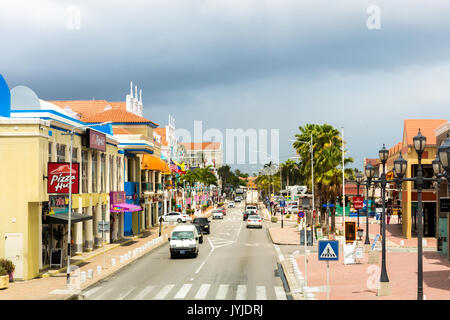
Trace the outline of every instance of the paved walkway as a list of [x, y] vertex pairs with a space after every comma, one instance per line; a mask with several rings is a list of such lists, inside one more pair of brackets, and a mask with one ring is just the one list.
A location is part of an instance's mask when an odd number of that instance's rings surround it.
[[[74, 287], [84, 289], [97, 282], [104, 279], [149, 251], [163, 244], [167, 241], [167, 236], [176, 225], [165, 225], [162, 230], [162, 236], [160, 240], [156, 240], [159, 235], [159, 227], [154, 227], [148, 230], [141, 235], [126, 240], [118, 244], [109, 244], [106, 248], [102, 248], [71, 258], [71, 268], [74, 269], [74, 264], [80, 269], [71, 271]], [[67, 291], [65, 267], [59, 270], [47, 272], [41, 275], [44, 278], [38, 278], [26, 281], [17, 281], [10, 283], [8, 288], [0, 291], [0, 300], [50, 300], [67, 299], [74, 293]], [[90, 268], [93, 272], [93, 279], [86, 277], [86, 281], [81, 283], [81, 270], [87, 273]], [[120, 257], [130, 253], [130, 258], [120, 263]], [[102, 267], [101, 274], [96, 273], [98, 265]], [[116, 259], [116, 266], [111, 266], [112, 258]]]

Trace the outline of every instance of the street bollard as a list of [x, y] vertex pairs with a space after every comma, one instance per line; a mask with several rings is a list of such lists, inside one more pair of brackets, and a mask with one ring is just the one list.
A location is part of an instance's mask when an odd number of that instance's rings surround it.
[[131, 257], [131, 251], [128, 251], [127, 255], [128, 253], [128, 259], [132, 258]]
[[86, 281], [86, 272], [84, 271], [82, 271], [80, 275], [81, 283], [87, 282]]
[[102, 267], [101, 266], [97, 266], [97, 275], [101, 275], [102, 269]]
[[113, 268], [116, 264], [116, 259], [115, 258], [111, 258], [111, 265]]
[[124, 261], [123, 255], [120, 255], [119, 260], [120, 263], [123, 263]]
[[93, 277], [93, 270], [92, 269], [88, 269], [87, 276], [88, 274], [88, 279], [92, 279]]
[[402, 246], [403, 248], [404, 244], [404, 240], [401, 240], [400, 242], [400, 246]]

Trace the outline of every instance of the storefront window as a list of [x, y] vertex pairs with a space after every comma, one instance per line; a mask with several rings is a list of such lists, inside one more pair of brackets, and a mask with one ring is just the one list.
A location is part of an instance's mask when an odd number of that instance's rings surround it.
[[49, 142], [48, 145], [48, 162], [51, 162], [52, 160], [52, 142]]
[[82, 170], [81, 174], [82, 186], [82, 193], [88, 193], [88, 155], [87, 151], [82, 150], [81, 154], [82, 156]]
[[78, 148], [74, 148], [73, 146], [72, 151], [72, 162], [78, 162]]
[[92, 161], [91, 159], [92, 165], [92, 193], [97, 193], [97, 153], [93, 152], [92, 153]]
[[65, 162], [65, 154], [66, 146], [63, 144], [56, 144], [57, 162]]
[[105, 192], [106, 190], [106, 156], [103, 152], [101, 155], [101, 168], [100, 172], [101, 178], [101, 192]]

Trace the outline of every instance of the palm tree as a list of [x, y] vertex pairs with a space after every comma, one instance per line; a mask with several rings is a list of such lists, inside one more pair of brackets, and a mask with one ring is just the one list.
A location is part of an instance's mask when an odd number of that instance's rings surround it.
[[299, 168], [297, 163], [291, 159], [287, 159], [284, 163], [281, 164], [282, 171], [282, 175], [286, 177], [286, 187], [289, 186], [290, 182], [290, 177], [292, 173], [297, 174], [299, 173]]

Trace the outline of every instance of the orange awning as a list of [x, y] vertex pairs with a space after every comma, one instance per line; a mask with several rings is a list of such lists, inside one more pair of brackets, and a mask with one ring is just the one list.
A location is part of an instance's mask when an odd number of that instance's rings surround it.
[[171, 174], [171, 172], [168, 165], [161, 159], [151, 155], [145, 154], [144, 153], [142, 162], [141, 169], [146, 170], [151, 170], [160, 171], [164, 173], [162, 174]]

